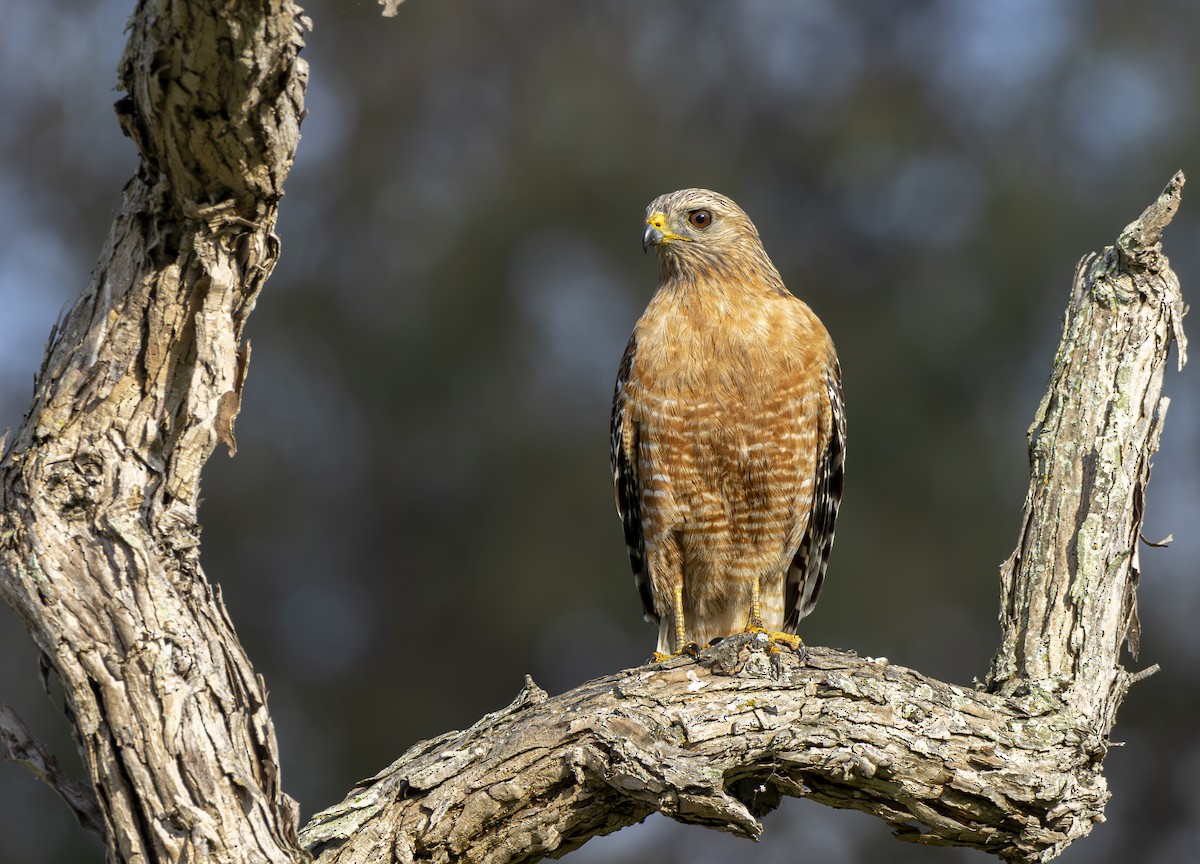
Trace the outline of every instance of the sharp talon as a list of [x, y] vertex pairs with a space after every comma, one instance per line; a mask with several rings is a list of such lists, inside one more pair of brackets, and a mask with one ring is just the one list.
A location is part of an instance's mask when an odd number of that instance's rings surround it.
[[797, 635], [767, 630], [760, 627], [748, 626], [743, 632], [754, 635], [762, 634], [767, 640], [768, 651], [772, 653], [779, 650], [778, 646], [785, 646], [798, 653], [803, 649], [804, 645], [802, 638]]
[[801, 637], [795, 634], [773, 633], [771, 635], [772, 641], [778, 643], [788, 646], [794, 652], [800, 652], [804, 647], [804, 643]]
[[685, 655], [694, 659], [698, 657], [701, 647], [694, 641], [689, 641], [683, 645], [679, 651], [669, 654], [665, 654], [657, 651], [653, 652], [647, 663], [661, 663]]
[[700, 656], [700, 646], [694, 642], [688, 642], [674, 654], [665, 654], [661, 652], [654, 652], [646, 662], [649, 664], [656, 664], [656, 662], [665, 662], [668, 660], [673, 660], [680, 656], [688, 655], [693, 661]]

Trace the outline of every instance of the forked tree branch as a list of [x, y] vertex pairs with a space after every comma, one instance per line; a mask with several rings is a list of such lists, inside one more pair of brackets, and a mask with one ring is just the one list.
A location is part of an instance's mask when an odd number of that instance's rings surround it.
[[[1135, 678], [1119, 664], [1123, 637], [1136, 649], [1137, 547], [1145, 489], [1166, 405], [1160, 394], [1168, 347], [1175, 339], [1183, 362], [1182, 300], [1158, 240], [1179, 202], [1182, 174], [1106, 253], [1085, 260], [1078, 271], [1051, 385], [1031, 432], [1032, 479], [1020, 544], [1002, 572], [1002, 643], [985, 691], [956, 687], [886, 663], [814, 647], [802, 655], [773, 653], [749, 636], [731, 638], [698, 656], [621, 672], [551, 699], [529, 682], [516, 702], [470, 728], [419, 744], [296, 836], [296, 806], [280, 791], [277, 750], [264, 692], [198, 559], [197, 493], [201, 468], [219, 442], [230, 446], [249, 355], [242, 329], [280, 250], [271, 229], [298, 138], [304, 83], [300, 11], [286, 0], [239, 4], [142, 0], [131, 22], [117, 113], [142, 155], [90, 284], [48, 344], [31, 409], [0, 461], [0, 590], [62, 681], [96, 800], [50, 769], [39, 772], [105, 832], [112, 861], [303, 861], [301, 842], [321, 861], [527, 861], [562, 852], [660, 810], [673, 818], [757, 836], [760, 815], [788, 794], [879, 814], [906, 840], [975, 846], [1017, 861], [1047, 861], [1101, 819], [1108, 793], [1101, 767], [1116, 709]], [[52, 761], [11, 723], [6, 748], [41, 767]]]
[[395, 861], [527, 861], [562, 852], [659, 811], [673, 818], [755, 837], [763, 830], [756, 818], [788, 794], [869, 812], [887, 821], [899, 838], [927, 844], [974, 846], [1013, 861], [1047, 861], [1102, 820], [1109, 793], [1101, 768], [1117, 708], [1136, 677], [1120, 665], [1120, 643], [1128, 636], [1136, 654], [1138, 549], [1146, 484], [1167, 404], [1160, 394], [1169, 345], [1177, 342], [1181, 367], [1186, 355], [1179, 284], [1161, 251], [1160, 236], [1179, 204], [1184, 177], [1177, 173], [1158, 200], [1101, 255], [1085, 257], [1077, 271], [1051, 381], [1030, 432], [1031, 480], [1020, 544], [1002, 570], [1002, 641], [986, 689], [972, 690], [932, 680], [915, 671], [826, 649], [810, 649], [802, 656], [770, 653], [752, 637], [736, 637], [688, 658], [626, 671], [550, 699], [529, 681], [515, 703], [466, 730], [419, 744], [336, 806], [318, 814], [300, 835], [321, 862]]

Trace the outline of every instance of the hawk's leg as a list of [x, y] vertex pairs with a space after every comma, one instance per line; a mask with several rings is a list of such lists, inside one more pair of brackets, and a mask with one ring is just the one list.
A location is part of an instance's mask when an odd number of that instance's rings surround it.
[[682, 579], [674, 588], [672, 600], [674, 629], [674, 646], [677, 653], [683, 651], [687, 642], [684, 615]]
[[751, 602], [748, 622], [745, 632], [752, 633], [764, 633], [768, 639], [768, 648], [774, 651], [774, 643], [780, 643], [789, 647], [795, 651], [799, 651], [803, 646], [803, 640], [797, 635], [764, 629], [761, 615], [760, 584], [760, 577], [756, 576], [752, 584]]
[[762, 627], [760, 592], [760, 578], [756, 576], [753, 582], [750, 609], [747, 630], [755, 631], [764, 629]]
[[674, 587], [672, 598], [672, 611], [674, 631], [674, 653], [670, 655], [665, 655], [655, 651], [652, 657], [652, 662], [660, 662], [671, 657], [686, 653], [694, 657], [698, 654], [699, 646], [693, 641], [687, 641], [684, 614], [682, 581]]

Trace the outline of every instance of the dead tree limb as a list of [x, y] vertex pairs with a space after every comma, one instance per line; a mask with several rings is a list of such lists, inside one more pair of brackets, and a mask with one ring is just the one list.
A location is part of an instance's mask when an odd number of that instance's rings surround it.
[[1167, 404], [1160, 394], [1169, 345], [1177, 342], [1181, 367], [1186, 355], [1179, 284], [1161, 251], [1160, 236], [1179, 204], [1184, 176], [1177, 174], [1157, 201], [1102, 254], [1085, 257], [1077, 271], [1050, 385], [1030, 432], [1031, 481], [1020, 544], [1002, 570], [1003, 641], [986, 688], [974, 691], [929, 679], [915, 671], [825, 649], [810, 649], [804, 657], [769, 655], [751, 637], [736, 637], [688, 658], [622, 672], [551, 699], [530, 681], [514, 703], [465, 731], [418, 744], [385, 771], [361, 783], [343, 802], [317, 815], [300, 836], [321, 862], [390, 861], [527, 861], [562, 852], [659, 811], [673, 818], [757, 837], [762, 827], [756, 818], [788, 794], [869, 812], [886, 820], [899, 838], [928, 844], [973, 846], [1012, 861], [1048, 861], [1102, 820], [1109, 793], [1101, 768], [1117, 708], [1136, 677], [1120, 665], [1120, 644], [1127, 636], [1136, 654], [1137, 551], [1145, 491]]
[[113, 861], [291, 862], [299, 859], [296, 806], [280, 789], [275, 734], [266, 708], [265, 687], [241, 649], [218, 593], [201, 572], [196, 508], [201, 468], [219, 443], [234, 447], [232, 431], [249, 353], [241, 332], [262, 286], [277, 260], [276, 209], [298, 142], [307, 67], [298, 57], [305, 23], [292, 3], [144, 2], [134, 12], [118, 76], [125, 95], [115, 106], [123, 129], [137, 146], [142, 163], [128, 185], [91, 282], [52, 336], [36, 381], [34, 402], [0, 465], [0, 589], [63, 684]]
[[[1119, 662], [1123, 638], [1136, 649], [1137, 546], [1146, 484], [1166, 405], [1159, 394], [1171, 340], [1184, 360], [1183, 301], [1158, 241], [1180, 200], [1180, 175], [1113, 247], [1079, 266], [1050, 388], [1030, 433], [1032, 478], [1020, 544], [1002, 572], [1002, 644], [985, 689], [962, 689], [880, 661], [814, 648], [802, 656], [772, 654], [750, 637], [736, 637], [688, 658], [619, 673], [551, 699], [529, 682], [516, 702], [470, 728], [420, 744], [311, 822], [301, 841], [321, 861], [527, 861], [563, 852], [660, 810], [676, 819], [757, 836], [760, 816], [786, 794], [878, 814], [905, 840], [974, 846], [1016, 861], [1047, 861], [1102, 819], [1108, 791], [1101, 767], [1116, 709], [1135, 678]], [[0, 461], [0, 588], [63, 683], [96, 800], [51, 770], [39, 771], [106, 833], [112, 861], [303, 861], [294, 804], [280, 791], [277, 750], [262, 683], [240, 647], [221, 601], [199, 567], [196, 504], [201, 467], [220, 442], [230, 446], [249, 354], [242, 329], [280, 250], [271, 229], [298, 138], [304, 83], [300, 11], [285, 0], [256, 4], [143, 2], [132, 17], [117, 113], [142, 155], [90, 284], [50, 341], [27, 417]], [[5, 747], [47, 767], [51, 760], [13, 723]]]

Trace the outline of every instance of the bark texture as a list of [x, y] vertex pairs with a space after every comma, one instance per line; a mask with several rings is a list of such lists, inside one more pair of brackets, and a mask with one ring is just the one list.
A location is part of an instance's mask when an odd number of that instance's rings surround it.
[[622, 672], [550, 699], [530, 682], [513, 704], [465, 731], [423, 743], [354, 791], [343, 803], [317, 816], [302, 835], [320, 862], [404, 861], [529, 861], [565, 851], [659, 811], [678, 820], [757, 837], [763, 829], [758, 819], [785, 795], [805, 796], [833, 806], [862, 810], [884, 818], [903, 840], [973, 846], [1016, 860], [1039, 860], [1087, 831], [1108, 797], [1099, 764], [1104, 742], [1052, 710], [928, 679], [912, 670], [827, 649], [812, 648], [802, 656], [769, 653], [751, 637], [740, 635], [690, 657]]
[[1159, 198], [1103, 254], [1086, 256], [1077, 270], [1050, 384], [1030, 431], [1031, 480], [1020, 544], [1002, 569], [1002, 644], [986, 687], [972, 691], [927, 678], [914, 671], [825, 649], [811, 649], [801, 656], [772, 654], [751, 637], [736, 637], [688, 658], [622, 672], [551, 699], [529, 682], [515, 703], [466, 730], [421, 743], [310, 822], [300, 836], [321, 862], [394, 861], [529, 861], [561, 853], [659, 811], [676, 819], [756, 837], [762, 830], [757, 818], [788, 794], [869, 812], [887, 821], [899, 838], [927, 844], [973, 846], [1013, 861], [1048, 861], [1102, 820], [1109, 793], [1101, 768], [1117, 708], [1135, 679], [1119, 662], [1122, 638], [1136, 648], [1137, 552], [1146, 486], [1166, 407], [1160, 390], [1170, 344], [1177, 342], [1181, 366], [1186, 355], [1179, 284], [1160, 248], [1160, 237], [1179, 204], [1184, 176], [1177, 174]]
[[0, 741], [61, 793], [83, 822], [105, 833], [113, 861], [354, 861], [528, 861], [559, 854], [656, 811], [686, 821], [757, 837], [760, 816], [789, 794], [877, 814], [908, 841], [975, 846], [1014, 861], [1047, 861], [1101, 820], [1108, 793], [1101, 766], [1117, 708], [1136, 677], [1120, 665], [1123, 638], [1136, 650], [1137, 547], [1146, 485], [1166, 406], [1160, 387], [1170, 342], [1185, 356], [1179, 287], [1158, 242], [1180, 199], [1183, 175], [1101, 255], [1084, 258], [1076, 277], [1050, 387], [1030, 432], [1031, 482], [1021, 540], [1001, 573], [1003, 641], [984, 688], [960, 688], [887, 663], [814, 647], [800, 655], [776, 653], [756, 637], [738, 636], [691, 657], [617, 673], [552, 699], [529, 681], [515, 703], [472, 726], [420, 744], [313, 820], [298, 840], [296, 806], [280, 789], [277, 750], [262, 683], [239, 645], [220, 598], [199, 568], [196, 509], [201, 467], [220, 442], [234, 450], [233, 428], [249, 356], [242, 329], [280, 250], [271, 229], [298, 138], [306, 72], [298, 54], [305, 20], [291, 3], [141, 0], [131, 22], [117, 114], [142, 155], [89, 286], [51, 337], [28, 415], [0, 462], [0, 588], [62, 682], [93, 788], [72, 784], [9, 711], [0, 711]]
[[125, 95], [116, 105], [122, 127], [138, 147], [142, 164], [124, 189], [121, 205], [89, 285], [51, 338], [35, 387], [34, 403], [0, 464], [0, 592], [18, 614], [64, 687], [113, 861], [296, 861], [297, 809], [280, 788], [275, 734], [266, 708], [266, 692], [236, 638], [218, 593], [201, 572], [196, 508], [201, 468], [219, 442], [234, 448], [233, 428], [249, 354], [241, 333], [259, 291], [278, 258], [275, 209], [299, 139], [306, 66], [298, 57], [304, 21], [289, 2], [236, 3], [141, 0], [129, 24], [129, 41], [118, 72]]
[[1135, 660], [1139, 646], [1136, 588], [1139, 574], [1139, 545], [1146, 488], [1169, 401], [1160, 394], [1170, 343], [1176, 342], [1180, 370], [1186, 361], [1187, 342], [1181, 325], [1185, 311], [1177, 279], [1161, 249], [1160, 235], [1178, 208], [1184, 177], [1175, 175], [1161, 196], [1102, 253], [1085, 256], [1079, 263], [1049, 386], [1029, 431], [1031, 474], [1019, 544], [1001, 569], [1002, 643], [989, 675], [989, 689], [1002, 693], [1034, 692], [1058, 700], [1107, 731], [1124, 692], [1118, 648], [1125, 639]]

